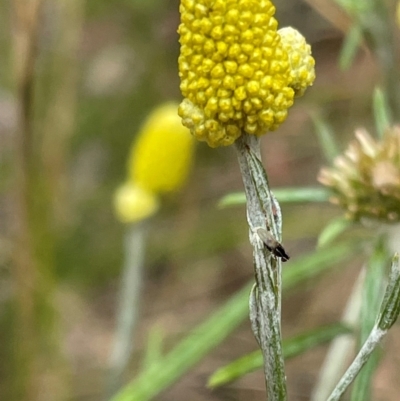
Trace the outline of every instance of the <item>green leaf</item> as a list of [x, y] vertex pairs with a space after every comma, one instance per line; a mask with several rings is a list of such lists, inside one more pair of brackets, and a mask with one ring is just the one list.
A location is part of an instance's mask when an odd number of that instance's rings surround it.
[[292, 262], [288, 263], [288, 266], [283, 269], [282, 279], [283, 281], [283, 289], [284, 291], [297, 285], [301, 282], [315, 277], [324, 271], [333, 266], [343, 262], [351, 256], [359, 253], [360, 246], [360, 242], [351, 242], [342, 243], [329, 248], [325, 248], [303, 256]]
[[392, 260], [392, 264], [388, 283], [382, 303], [379, 317], [377, 321], [378, 327], [382, 330], [388, 330], [396, 321], [399, 315], [400, 311], [400, 278], [399, 257], [396, 253]]
[[364, 13], [372, 12], [374, 8], [374, 4], [376, 0], [370, 1], [348, 0], [335, 0], [335, 2], [343, 8], [348, 14], [354, 18]]
[[164, 337], [164, 331], [159, 327], [152, 327], [149, 332], [146, 351], [143, 360], [143, 368], [145, 369], [158, 362], [163, 357], [162, 353], [162, 349]]
[[[361, 308], [360, 331], [359, 343], [364, 344], [374, 326], [382, 297], [385, 275], [385, 270], [388, 260], [388, 255], [383, 245], [382, 241], [378, 241], [374, 251], [368, 261], [366, 274], [363, 292], [363, 296]], [[351, 400], [354, 401], [362, 400], [366, 401], [370, 399], [372, 377], [378, 365], [379, 357], [379, 353], [374, 351], [354, 382], [351, 395]]]
[[[155, 363], [140, 372], [138, 376], [113, 397], [111, 401], [148, 401], [154, 397], [178, 379], [220, 343], [242, 323], [248, 316], [248, 299], [252, 283], [250, 283], [237, 293], [202, 323], [201, 323], [166, 355]], [[333, 266], [343, 262], [351, 256], [358, 252], [358, 243], [348, 243], [336, 245], [322, 251], [317, 251], [298, 258], [297, 260], [291, 261], [283, 271], [283, 288], [284, 292], [306, 280], [314, 277]]]
[[[281, 188], [273, 189], [272, 191], [275, 196], [280, 203], [290, 203], [313, 202], [323, 202], [328, 201], [330, 194], [328, 190], [322, 187], [301, 187], [299, 188]], [[247, 203], [246, 202], [245, 192], [239, 192], [235, 193], [232, 193], [225, 196], [219, 201], [218, 206], [222, 207], [239, 205]]]
[[352, 225], [352, 222], [344, 217], [340, 217], [334, 219], [330, 221], [320, 234], [318, 238], [317, 247], [324, 247], [332, 242], [349, 227]]
[[223, 208], [229, 206], [243, 205], [246, 204], [246, 199], [245, 192], [233, 192], [235, 193], [230, 193], [226, 195], [225, 195], [219, 200], [218, 205], [219, 208]]
[[137, 377], [112, 398], [113, 401], [141, 401], [150, 400], [168, 386], [174, 382], [180, 377], [189, 369], [197, 363], [234, 330], [235, 330], [248, 314], [248, 298], [251, 287], [251, 283], [239, 291], [220, 308], [210, 316], [207, 320], [200, 324], [185, 338], [169, 352], [166, 356], [139, 373]]
[[353, 63], [355, 57], [357, 53], [361, 43], [362, 39], [362, 29], [360, 25], [354, 24], [350, 29], [346, 36], [342, 46], [341, 51], [339, 57], [339, 66], [342, 71], [349, 69]]
[[312, 114], [312, 118], [322, 151], [326, 160], [331, 164], [335, 158], [339, 153], [339, 147], [337, 143], [335, 138], [335, 134], [332, 128], [323, 118], [316, 114]]
[[[303, 353], [316, 346], [329, 341], [338, 335], [345, 334], [350, 332], [349, 328], [337, 323], [332, 325], [321, 327], [289, 339], [283, 340], [283, 352], [285, 359], [291, 358]], [[260, 350], [250, 353], [217, 370], [209, 379], [208, 386], [212, 388], [218, 387], [231, 382], [251, 372], [263, 368], [263, 358]]]
[[391, 112], [386, 94], [377, 86], [374, 91], [373, 100], [373, 106], [376, 129], [379, 136], [381, 138], [383, 137], [384, 133], [390, 126], [392, 121]]

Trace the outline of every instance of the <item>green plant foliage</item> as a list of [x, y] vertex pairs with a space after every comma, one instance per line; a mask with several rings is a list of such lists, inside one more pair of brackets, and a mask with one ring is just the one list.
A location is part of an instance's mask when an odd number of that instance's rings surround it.
[[323, 154], [326, 160], [331, 163], [339, 153], [339, 147], [336, 140], [334, 131], [328, 122], [323, 118], [317, 114], [313, 114], [312, 118], [319, 143]]
[[[384, 247], [382, 241], [377, 241], [375, 248], [366, 265], [366, 275], [364, 284], [361, 311], [359, 343], [361, 345], [366, 341], [371, 331], [374, 326], [383, 294], [384, 282], [386, 274], [386, 267], [389, 257], [387, 252]], [[362, 400], [366, 401], [370, 400], [372, 377], [378, 365], [379, 359], [379, 351], [375, 350], [366, 364], [356, 379], [352, 390], [351, 399], [353, 401]]]
[[374, 92], [373, 99], [373, 104], [374, 118], [377, 132], [379, 137], [382, 138], [385, 131], [389, 128], [392, 123], [392, 119], [391, 112], [386, 94], [381, 88], [377, 87]]
[[[293, 203], [316, 202], [326, 202], [329, 198], [329, 191], [323, 188], [317, 187], [312, 187], [308, 188], [304, 187], [305, 188], [278, 188], [273, 190], [273, 193], [278, 201], [281, 203]], [[239, 192], [226, 195], [219, 201], [218, 206], [222, 208], [223, 207], [245, 204], [246, 200], [244, 192]]]
[[[352, 331], [341, 324], [336, 323], [328, 326], [320, 327], [311, 331], [308, 331], [292, 338], [283, 340], [283, 352], [285, 359], [292, 358], [305, 352], [319, 345], [327, 342], [339, 335], [350, 333]], [[263, 358], [261, 352], [258, 350], [242, 357], [219, 369], [211, 375], [208, 381], [208, 386], [212, 388], [218, 387], [234, 381], [247, 374], [263, 367]]]
[[335, 240], [340, 235], [346, 231], [346, 229], [351, 227], [353, 223], [348, 219], [341, 216], [330, 221], [321, 232], [318, 238], [318, 247], [323, 247], [329, 244]]
[[[146, 401], [153, 398], [168, 386], [174, 382], [198, 362], [238, 327], [248, 316], [248, 298], [252, 282], [237, 293], [221, 307], [199, 325], [185, 338], [168, 353], [164, 356], [139, 373], [136, 378], [113, 397], [111, 401]], [[358, 252], [358, 243], [348, 243], [333, 246], [322, 251], [318, 251], [305, 255], [290, 263], [290, 267], [283, 269], [283, 288], [284, 292], [306, 280], [315, 277], [328, 269], [345, 261]]]
[[362, 29], [358, 24], [354, 24], [349, 31], [345, 37], [341, 50], [339, 58], [339, 65], [341, 70], [344, 71], [350, 68], [356, 56], [362, 41]]

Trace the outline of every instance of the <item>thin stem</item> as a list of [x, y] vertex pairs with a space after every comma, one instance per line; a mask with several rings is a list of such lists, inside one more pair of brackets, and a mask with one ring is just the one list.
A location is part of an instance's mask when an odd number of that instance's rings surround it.
[[128, 384], [121, 389], [112, 399], [112, 401], [149, 401], [154, 399], [160, 392], [168, 387], [195, 365], [233, 331], [236, 327], [242, 323], [247, 307], [244, 298], [249, 293], [250, 289], [247, 285], [229, 299], [226, 303], [215, 311], [208, 318], [193, 329], [190, 334], [181, 340], [173, 349], [163, 356], [156, 362], [139, 372], [137, 376]]
[[35, 400], [37, 396], [38, 370], [36, 366], [38, 359], [39, 334], [37, 324], [37, 292], [40, 282], [40, 278], [38, 274], [38, 262], [36, 258], [31, 211], [32, 165], [32, 133], [33, 129], [32, 110], [33, 89], [35, 80], [34, 71], [37, 53], [37, 38], [40, 16], [41, 0], [32, 1], [28, 3], [20, 0], [13, 0], [13, 61], [12, 66], [14, 74], [17, 117], [13, 146], [13, 192], [11, 232], [13, 247], [13, 276], [15, 288], [15, 298], [16, 304], [14, 321], [15, 331], [15, 370], [12, 375], [13, 379], [13, 398], [21, 400]]
[[363, 367], [369, 359], [372, 353], [382, 339], [398, 318], [400, 311], [400, 277], [399, 256], [396, 254], [393, 258], [388, 282], [380, 309], [379, 315], [373, 328], [367, 339], [356, 357], [335, 388], [327, 401], [338, 401]]
[[109, 389], [110, 395], [114, 394], [118, 389], [122, 383], [122, 376], [129, 362], [133, 345], [134, 331], [138, 317], [139, 311], [139, 301], [142, 283], [142, 274], [144, 262], [145, 248], [145, 239], [147, 231], [147, 222], [142, 222], [129, 227], [125, 235], [125, 260], [120, 284], [116, 331], [110, 359], [110, 382]]
[[390, 20], [389, 9], [386, 3], [378, 0], [374, 0], [369, 3], [368, 11], [358, 14], [357, 18], [363, 28], [366, 37], [375, 53], [383, 75], [384, 86], [388, 96], [389, 103], [395, 115], [398, 112], [400, 104], [399, 75], [397, 66], [395, 38], [392, 30], [388, 23]]
[[[345, 369], [345, 364], [349, 354], [353, 350], [355, 343], [354, 335], [350, 333], [336, 338], [331, 344], [327, 353], [322, 367], [320, 371], [318, 380], [311, 397], [311, 401], [319, 401], [327, 398], [336, 384]], [[350, 327], [354, 327], [358, 324], [361, 306], [362, 292], [365, 275], [365, 270], [362, 269], [354, 285], [342, 316], [341, 322]]]
[[237, 155], [244, 184], [247, 202], [247, 218], [249, 226], [250, 241], [253, 247], [253, 253], [256, 283], [250, 296], [250, 318], [254, 334], [262, 350], [267, 391], [268, 401], [284, 401], [287, 397], [283, 355], [282, 350], [280, 317], [281, 319], [281, 259], [273, 255], [271, 247], [261, 240], [257, 232], [261, 229], [270, 235], [273, 243], [279, 244], [281, 240], [281, 225], [282, 221], [279, 205], [270, 190], [267, 177], [261, 161], [259, 142], [259, 138], [252, 136], [243, 133], [236, 143]]
[[337, 385], [334, 390], [331, 394], [327, 401], [338, 401], [353, 381], [362, 368], [368, 360], [371, 354], [384, 336], [387, 332], [387, 330], [382, 330], [375, 326], [368, 338], [354, 360]]
[[[381, 237], [376, 242], [374, 249], [366, 265], [366, 275], [362, 297], [363, 295], [362, 306], [360, 312], [360, 325], [358, 339], [358, 344], [363, 344], [375, 324], [377, 314], [379, 310], [386, 279], [385, 274], [388, 258], [386, 250]], [[374, 352], [361, 373], [356, 379], [352, 388], [351, 401], [355, 401], [362, 400], [369, 401], [371, 392], [372, 379], [379, 362], [379, 352]]]
[[47, 181], [49, 202], [48, 206], [54, 212], [53, 223], [60, 231], [67, 225], [71, 223], [71, 198], [68, 194], [70, 189], [68, 179], [68, 155], [70, 147], [69, 143], [76, 130], [76, 119], [78, 104], [78, 91], [79, 71], [81, 58], [78, 54], [81, 46], [85, 4], [84, 0], [54, 0], [50, 6], [57, 22], [54, 26], [53, 38], [56, 51], [50, 52], [49, 67], [49, 76], [46, 76], [46, 85], [42, 85], [39, 95], [47, 100], [46, 109], [41, 130], [42, 139], [41, 148], [41, 156], [44, 168], [43, 173]]

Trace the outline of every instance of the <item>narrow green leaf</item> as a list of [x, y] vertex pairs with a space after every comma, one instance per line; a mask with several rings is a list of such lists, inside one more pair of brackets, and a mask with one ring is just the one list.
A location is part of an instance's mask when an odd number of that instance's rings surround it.
[[330, 221], [327, 225], [322, 231], [318, 237], [317, 246], [321, 248], [329, 244], [333, 241], [348, 228], [352, 225], [352, 222], [344, 217], [340, 217], [334, 219]]
[[[289, 339], [283, 340], [283, 352], [285, 359], [289, 359], [301, 354], [314, 347], [329, 341], [339, 335], [348, 333], [351, 331], [342, 324], [337, 323], [332, 325], [321, 327]], [[231, 382], [251, 372], [263, 368], [263, 360], [261, 351], [257, 350], [242, 357], [219, 369], [209, 377], [208, 386], [212, 388], [218, 387]]]
[[[275, 196], [280, 203], [291, 203], [314, 202], [323, 202], [328, 201], [330, 194], [328, 190], [322, 187], [301, 187], [299, 188], [281, 188], [273, 189], [272, 191]], [[246, 203], [246, 198], [244, 192], [239, 192], [235, 193], [232, 193], [225, 196], [219, 201], [218, 206], [222, 207], [240, 205]]]
[[335, 134], [332, 128], [323, 118], [316, 114], [312, 114], [312, 118], [322, 151], [326, 160], [331, 164], [335, 158], [339, 153], [339, 147], [337, 143], [335, 138]]
[[237, 293], [223, 306], [204, 322], [200, 324], [170, 352], [166, 356], [139, 373], [139, 375], [116, 395], [111, 399], [114, 401], [142, 401], [149, 400], [155, 396], [169, 385], [175, 381], [191, 367], [201, 360], [201, 358], [228, 336], [244, 319], [248, 314], [248, 298], [251, 287], [250, 283]]
[[[382, 241], [378, 241], [374, 251], [368, 261], [366, 274], [363, 291], [363, 296], [361, 309], [360, 332], [359, 344], [364, 344], [374, 326], [382, 297], [385, 275], [385, 270], [388, 260], [388, 255], [383, 245]], [[351, 395], [351, 400], [354, 401], [362, 400], [367, 401], [370, 399], [371, 389], [371, 383], [373, 375], [378, 365], [379, 357], [379, 353], [375, 350], [359, 374], [354, 382]]]
[[225, 195], [219, 200], [218, 205], [219, 208], [223, 208], [229, 206], [243, 205], [246, 204], [246, 197], [244, 192], [233, 192], [235, 193], [230, 193], [226, 195]]
[[351, 242], [342, 243], [331, 247], [318, 250], [310, 254], [299, 257], [296, 261], [290, 262], [283, 270], [282, 278], [284, 291], [295, 286], [303, 281], [317, 276], [334, 265], [337, 265], [343, 262], [350, 257], [358, 253], [360, 248], [360, 242]]
[[343, 8], [346, 12], [348, 14], [354, 18], [355, 18], [365, 13], [372, 12], [374, 8], [374, 3], [379, 0], [368, 1], [350, 0], [335, 0], [335, 2]]
[[[200, 324], [165, 356], [155, 363], [140, 372], [138, 376], [113, 397], [111, 401], [148, 401], [174, 382], [219, 344], [243, 322], [248, 316], [248, 299], [252, 283], [250, 283], [237, 293], [205, 321]], [[282, 284], [284, 292], [310, 278], [314, 277], [333, 266], [342, 262], [359, 251], [356, 243], [344, 243], [300, 257], [296, 260], [290, 262], [283, 271]]]
[[344, 71], [350, 68], [352, 64], [360, 46], [362, 39], [362, 27], [358, 24], [354, 24], [350, 29], [345, 38], [340, 52], [339, 59], [339, 66], [342, 71]]
[[257, 350], [241, 357], [227, 365], [219, 369], [212, 374], [208, 379], [207, 386], [211, 388], [215, 388], [232, 382], [250, 373], [263, 367], [263, 359], [261, 351]]
[[386, 94], [377, 86], [374, 91], [373, 98], [373, 106], [376, 129], [379, 136], [381, 139], [383, 136], [385, 131], [390, 127], [392, 120], [392, 115]]
[[367, 268], [364, 286], [364, 290], [361, 311], [361, 327], [359, 344], [362, 344], [366, 341], [375, 323], [378, 313], [383, 294], [386, 272], [386, 268], [389, 260], [389, 256], [384, 246], [383, 241], [378, 241], [374, 250], [367, 263]]
[[302, 187], [298, 188], [279, 188], [271, 190], [279, 202], [284, 203], [293, 203], [316, 202], [324, 202], [328, 201], [330, 196], [330, 192], [326, 188], [322, 187]]
[[330, 325], [324, 326], [301, 334], [293, 338], [289, 339], [283, 341], [284, 350], [284, 354], [285, 358], [292, 358], [303, 353], [308, 350], [313, 348], [318, 345], [325, 343], [332, 340], [337, 336], [350, 333], [353, 331], [350, 328], [340, 323], [335, 323]]
[[159, 327], [151, 327], [148, 337], [147, 346], [143, 361], [143, 369], [149, 368], [149, 367], [157, 362], [162, 359], [162, 347], [164, 338], [164, 334], [163, 330]]
[[383, 330], [388, 330], [396, 321], [399, 315], [400, 311], [400, 278], [399, 257], [396, 253], [392, 260], [391, 270], [388, 283], [382, 303], [379, 317], [377, 321], [378, 327]]

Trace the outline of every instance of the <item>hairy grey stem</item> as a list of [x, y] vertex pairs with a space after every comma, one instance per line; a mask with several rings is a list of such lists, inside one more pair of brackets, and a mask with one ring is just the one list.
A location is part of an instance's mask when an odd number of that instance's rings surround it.
[[341, 379], [331, 394], [327, 401], [338, 401], [353, 381], [362, 368], [368, 360], [371, 354], [384, 336], [387, 332], [387, 330], [382, 330], [375, 326], [368, 338], [354, 360]]
[[122, 377], [130, 358], [133, 344], [134, 329], [137, 321], [139, 310], [139, 299], [142, 282], [142, 273], [144, 260], [145, 240], [147, 229], [147, 221], [129, 226], [125, 234], [124, 255], [125, 259], [120, 283], [116, 330], [110, 358], [109, 396], [111, 395], [119, 388], [122, 383]]
[[[319, 378], [311, 396], [311, 401], [318, 401], [326, 399], [330, 394], [343, 373], [347, 362], [349, 353], [351, 353], [355, 345], [355, 339], [353, 334], [350, 333], [345, 335], [339, 336], [333, 340], [329, 348], [322, 366], [319, 373]], [[341, 320], [344, 325], [351, 327], [355, 327], [359, 319], [362, 297], [362, 292], [365, 276], [364, 268], [360, 273], [354, 285]]]
[[[281, 340], [281, 260], [274, 251], [274, 243], [283, 250], [280, 243], [282, 221], [280, 207], [270, 190], [267, 177], [261, 161], [259, 142], [259, 138], [243, 133], [236, 143], [237, 154], [246, 194], [247, 204], [247, 218], [249, 226], [250, 241], [253, 247], [253, 255], [256, 283], [250, 295], [250, 318], [253, 331], [263, 353], [267, 395], [269, 401], [283, 401], [287, 400], [286, 380]], [[260, 229], [272, 239], [266, 244], [258, 233]]]
[[375, 325], [361, 349], [331, 394], [327, 401], [338, 401], [363, 367], [368, 360], [371, 354], [388, 331], [396, 321], [400, 313], [400, 274], [399, 257], [396, 253], [393, 259], [388, 282]]

